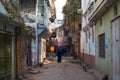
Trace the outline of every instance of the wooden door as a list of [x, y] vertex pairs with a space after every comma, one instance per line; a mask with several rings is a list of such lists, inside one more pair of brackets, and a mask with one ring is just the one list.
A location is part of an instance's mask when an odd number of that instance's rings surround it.
[[113, 80], [120, 80], [120, 18], [117, 19], [112, 22], [112, 31], [113, 45]]
[[40, 55], [41, 57], [40, 58], [42, 63], [45, 57], [46, 59], [46, 40], [42, 38], [41, 41], [41, 54]]

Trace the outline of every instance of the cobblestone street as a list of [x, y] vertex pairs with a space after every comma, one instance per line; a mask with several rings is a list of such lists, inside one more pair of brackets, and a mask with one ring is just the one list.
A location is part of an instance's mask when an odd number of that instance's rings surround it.
[[85, 72], [79, 64], [75, 64], [70, 62], [71, 59], [72, 61], [72, 58], [70, 58], [66, 57], [68, 58], [63, 58], [62, 62], [61, 63], [57, 63], [54, 59], [50, 64], [46, 64], [41, 68], [39, 68], [40, 72], [41, 73], [35, 74], [27, 74], [26, 80], [96, 80], [94, 76], [90, 73], [89, 72]]

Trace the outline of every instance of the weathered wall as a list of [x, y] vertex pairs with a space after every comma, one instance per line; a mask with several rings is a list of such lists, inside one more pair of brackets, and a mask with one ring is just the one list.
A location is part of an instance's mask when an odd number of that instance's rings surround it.
[[[103, 72], [107, 73], [112, 76], [112, 29], [111, 31], [112, 27], [111, 29], [112, 24], [111, 26], [111, 21], [118, 16], [120, 16], [120, 8], [119, 10], [120, 6], [120, 1], [118, 0], [117, 1], [117, 3], [116, 1], [118, 8], [118, 15], [114, 16], [114, 9], [113, 11], [114, 8], [113, 7], [114, 5], [109, 9], [104, 13], [106, 14], [104, 14], [100, 17], [102, 20], [102, 26], [100, 26], [100, 20], [98, 19], [96, 23], [95, 31], [96, 33], [95, 37], [96, 45], [95, 44], [96, 50], [96, 68], [97, 68]], [[99, 55], [99, 47], [98, 42], [99, 44], [98, 40], [98, 36], [103, 33], [104, 33], [105, 33], [105, 45], [108, 45], [106, 46], [105, 47], [105, 58], [100, 58]]]
[[[15, 30], [13, 25], [10, 25], [8, 21], [7, 22], [7, 17], [4, 16], [7, 15], [7, 11], [5, 10], [4, 6], [0, 1], [0, 79], [6, 79], [4, 78], [9, 79], [13, 78], [11, 79], [13, 80], [15, 76], [14, 75], [15, 71], [15, 67], [13, 66], [15, 66], [15, 62], [13, 61], [15, 61], [14, 54], [15, 56], [14, 49], [15, 49], [14, 46], [14, 35], [13, 37], [14, 33], [14, 29]], [[9, 74], [6, 74], [7, 73]]]
[[82, 25], [81, 40], [81, 51], [82, 55], [81, 53], [81, 58], [85, 60], [84, 61], [85, 63], [93, 66], [94, 68], [95, 64], [95, 45], [94, 36], [95, 32], [94, 27], [92, 24], [91, 26], [89, 20], [88, 20], [90, 15], [92, 14], [93, 10], [93, 4], [94, 0], [82, 0], [82, 8], [83, 12], [82, 21]]
[[[13, 66], [15, 66], [15, 62], [13, 61], [15, 61], [14, 54], [15, 56], [14, 49], [15, 49], [14, 46], [14, 35], [13, 37], [14, 33], [14, 27], [10, 25], [6, 25], [9, 23], [3, 23], [3, 21], [1, 21], [0, 24], [0, 54], [1, 52], [0, 58], [0, 79], [3, 79], [1, 77], [5, 77], [7, 78], [5, 79], [10, 78], [12, 77], [10, 76], [11, 74], [13, 78], [15, 76], [13, 76], [15, 71], [15, 67]], [[9, 74], [3, 74], [7, 72]]]

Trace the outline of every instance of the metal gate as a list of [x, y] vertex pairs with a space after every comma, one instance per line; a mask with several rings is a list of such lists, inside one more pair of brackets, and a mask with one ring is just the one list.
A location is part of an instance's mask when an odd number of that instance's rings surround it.
[[11, 59], [12, 45], [12, 36], [7, 34], [0, 33], [0, 80], [10, 80], [11, 78]]

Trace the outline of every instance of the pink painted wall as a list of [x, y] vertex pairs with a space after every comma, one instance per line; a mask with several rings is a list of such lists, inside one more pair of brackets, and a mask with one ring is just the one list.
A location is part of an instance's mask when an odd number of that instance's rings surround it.
[[84, 54], [84, 61], [85, 63], [93, 66], [94, 68], [95, 66], [95, 56], [93, 55], [88, 54]]

